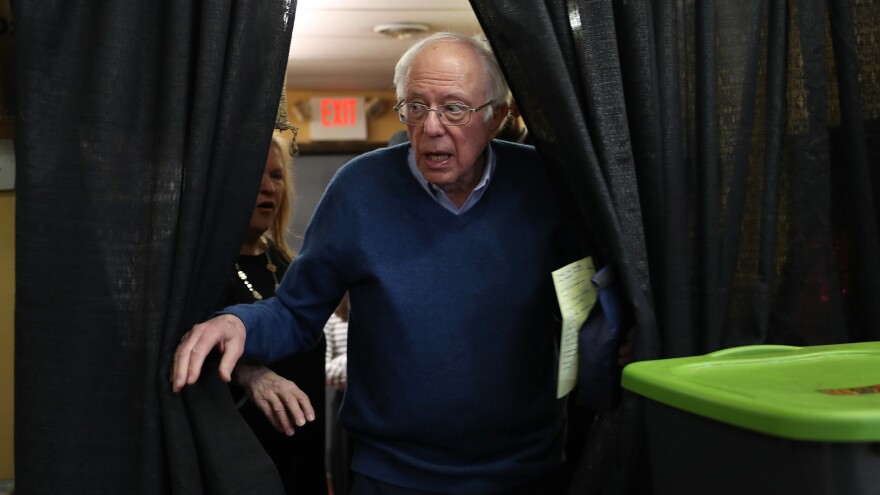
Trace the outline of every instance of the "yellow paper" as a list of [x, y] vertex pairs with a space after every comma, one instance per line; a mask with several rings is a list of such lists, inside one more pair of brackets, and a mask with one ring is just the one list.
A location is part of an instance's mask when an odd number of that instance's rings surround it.
[[587, 257], [552, 272], [553, 280], [563, 320], [560, 347], [557, 394], [557, 398], [563, 397], [575, 387], [577, 379], [578, 361], [578, 334], [594, 305], [597, 297], [597, 291], [592, 279], [596, 272], [591, 258]]

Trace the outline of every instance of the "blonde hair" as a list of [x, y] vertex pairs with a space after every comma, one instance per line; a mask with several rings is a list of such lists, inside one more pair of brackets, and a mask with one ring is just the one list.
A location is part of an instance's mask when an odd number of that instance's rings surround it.
[[277, 153], [282, 162], [283, 190], [277, 213], [269, 230], [263, 234], [264, 239], [272, 243], [285, 258], [289, 262], [296, 256], [286, 241], [292, 218], [292, 203], [294, 195], [294, 187], [291, 168], [292, 160], [290, 149], [290, 142], [277, 132], [273, 134], [269, 150], [270, 153]]

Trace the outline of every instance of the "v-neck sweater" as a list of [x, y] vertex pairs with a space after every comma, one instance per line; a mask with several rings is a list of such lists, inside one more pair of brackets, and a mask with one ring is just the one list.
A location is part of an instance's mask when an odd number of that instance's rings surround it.
[[320, 339], [324, 324], [347, 289], [350, 293], [348, 384], [339, 419], [357, 441], [352, 470], [391, 484], [440, 493], [493, 493], [505, 491], [558, 467], [563, 462], [564, 401], [556, 398], [558, 314], [551, 273], [571, 260], [563, 257], [562, 212], [534, 147], [492, 141], [498, 163], [490, 185], [478, 203], [463, 215], [455, 215], [437, 204], [414, 179], [406, 164], [409, 143], [368, 153], [343, 165], [329, 184], [306, 231], [301, 253], [289, 268], [274, 298], [225, 310], [241, 318], [247, 329], [245, 356], [266, 361], [309, 348]]

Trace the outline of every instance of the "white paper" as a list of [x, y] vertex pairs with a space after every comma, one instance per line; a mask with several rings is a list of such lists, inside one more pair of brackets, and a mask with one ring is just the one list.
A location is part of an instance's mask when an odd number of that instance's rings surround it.
[[557, 393], [557, 398], [563, 397], [576, 387], [578, 364], [578, 337], [579, 331], [588, 317], [596, 301], [597, 291], [592, 279], [596, 272], [591, 258], [587, 257], [572, 263], [551, 273], [553, 280], [563, 320], [560, 346]]

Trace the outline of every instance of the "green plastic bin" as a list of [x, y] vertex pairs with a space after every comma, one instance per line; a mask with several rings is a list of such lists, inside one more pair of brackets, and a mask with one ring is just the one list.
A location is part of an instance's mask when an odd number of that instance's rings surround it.
[[629, 365], [623, 370], [622, 386], [644, 398], [653, 484], [657, 494], [803, 494], [834, 495], [880, 494], [880, 342], [857, 343], [806, 347], [763, 345], [737, 347], [699, 356], [638, 362]]

